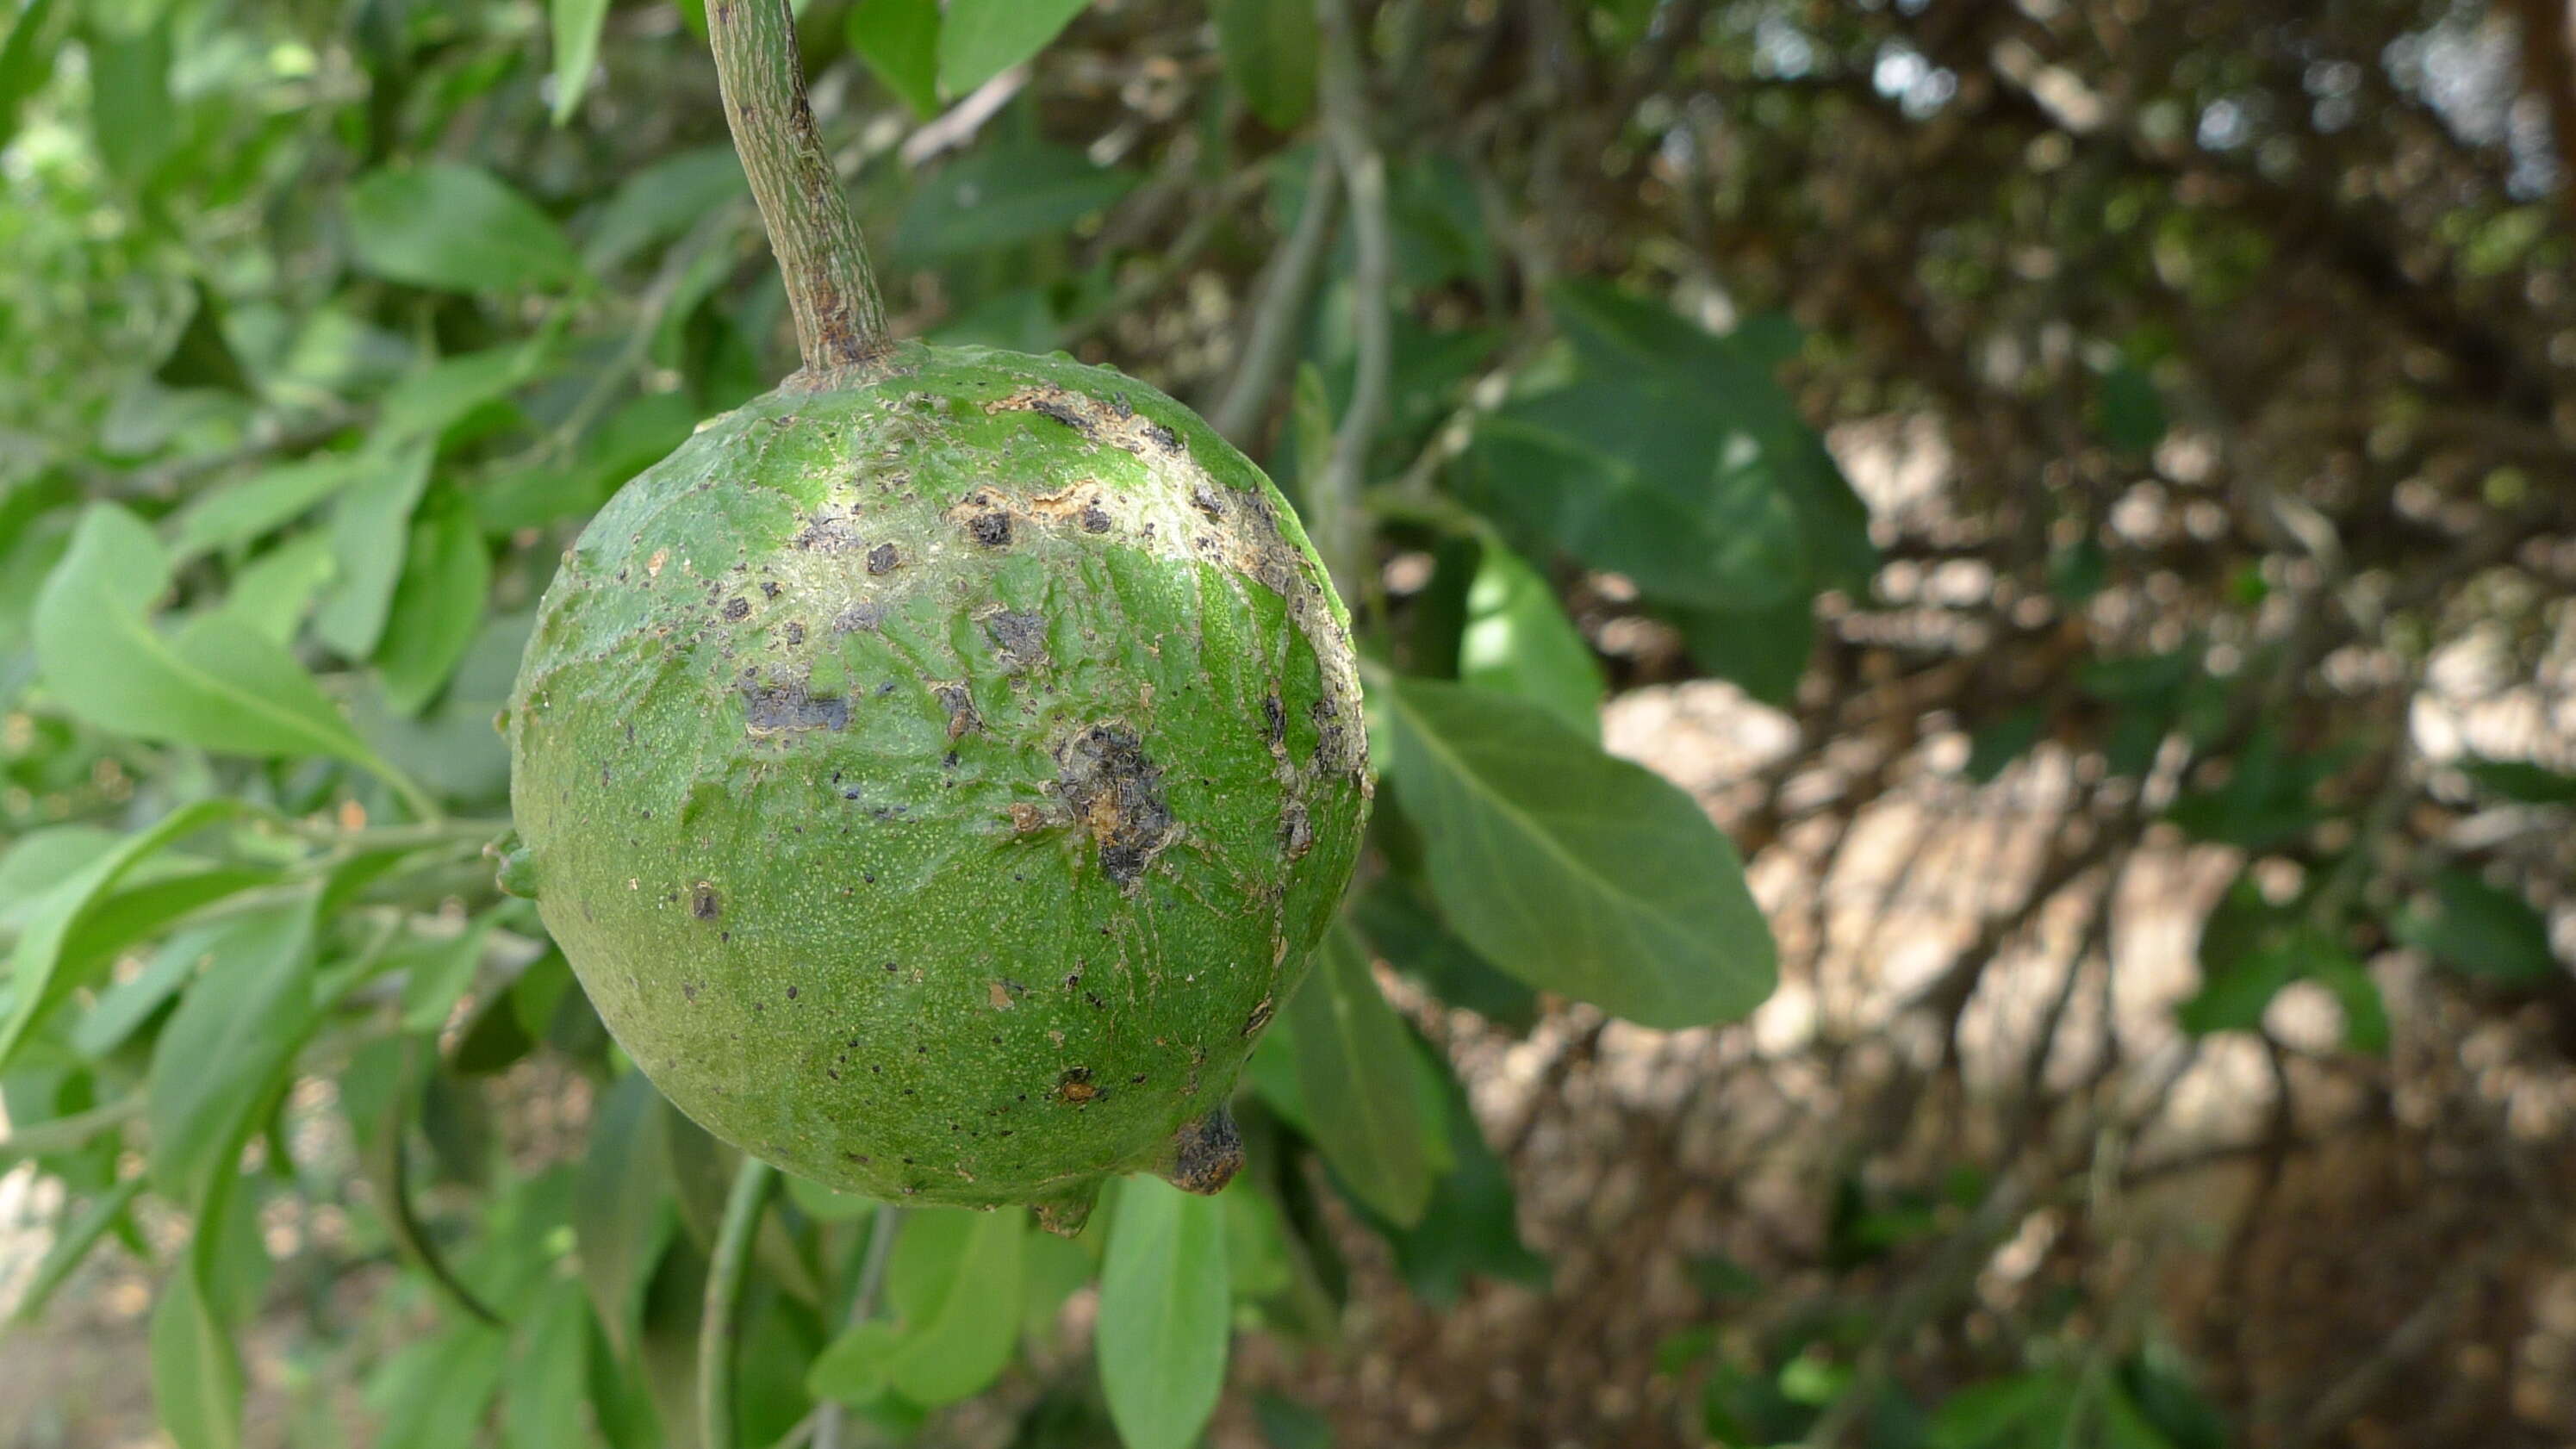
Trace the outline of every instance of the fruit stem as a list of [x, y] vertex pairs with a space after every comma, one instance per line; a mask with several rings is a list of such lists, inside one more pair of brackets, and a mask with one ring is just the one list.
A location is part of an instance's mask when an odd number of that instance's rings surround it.
[[784, 279], [806, 379], [819, 383], [875, 362], [891, 345], [864, 243], [809, 106], [789, 0], [711, 0], [706, 9], [709, 37], [729, 128]]
[[737, 1350], [735, 1324], [751, 1243], [777, 1174], [768, 1164], [746, 1154], [730, 1189], [705, 1286], [697, 1363], [701, 1449], [735, 1449], [737, 1439], [734, 1406], [734, 1367]]

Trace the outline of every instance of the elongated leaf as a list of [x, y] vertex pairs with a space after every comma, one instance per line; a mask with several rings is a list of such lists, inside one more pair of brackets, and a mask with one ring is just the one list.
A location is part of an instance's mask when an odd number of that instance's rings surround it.
[[498, 1322], [496, 1315], [454, 1274], [436, 1240], [424, 1228], [415, 1210], [409, 1178], [409, 1131], [422, 1108], [424, 1082], [435, 1055], [433, 1038], [413, 1034], [372, 1043], [355, 1056], [342, 1079], [342, 1102], [348, 1110], [359, 1148], [358, 1165], [400, 1260], [425, 1277], [466, 1317], [488, 1323]]
[[1038, 143], [1023, 143], [978, 151], [949, 164], [923, 186], [908, 205], [894, 239], [897, 256], [924, 261], [1006, 247], [1061, 232], [1125, 195], [1137, 180], [1132, 172], [1095, 166], [1078, 151]]
[[333, 505], [330, 532], [339, 567], [339, 579], [316, 615], [316, 633], [351, 660], [371, 657], [382, 635], [402, 572], [412, 516], [429, 483], [432, 448], [421, 444], [375, 457], [358, 480], [344, 489]]
[[181, 988], [187, 979], [205, 963], [206, 949], [223, 928], [217, 924], [176, 932], [154, 954], [140, 974], [102, 990], [92, 1008], [82, 1017], [70, 1036], [74, 1051], [94, 1060], [110, 1053]]
[[176, 113], [169, 82], [172, 53], [171, 19], [167, 15], [128, 34], [110, 34], [99, 28], [88, 31], [86, 47], [91, 73], [92, 132], [109, 173], [128, 190], [140, 190], [177, 139]]
[[319, 754], [374, 767], [378, 763], [299, 664], [273, 642], [223, 615], [206, 615], [169, 637], [155, 629], [146, 611], [170, 578], [169, 562], [149, 528], [113, 504], [95, 504], [83, 516], [70, 548], [47, 581], [37, 603], [33, 632], [45, 681], [69, 711], [104, 728], [156, 740], [176, 740], [215, 750], [254, 754]]
[[578, 1284], [559, 1278], [550, 1283], [520, 1334], [518, 1344], [504, 1375], [503, 1444], [510, 1449], [552, 1449], [584, 1443], [581, 1411], [589, 1372], [590, 1309]]
[[1792, 702], [1814, 647], [1813, 594], [1801, 592], [1768, 609], [1746, 612], [1705, 609], [1675, 611], [1675, 622], [1680, 626], [1694, 662], [1713, 675], [1737, 685], [1758, 701], [1784, 707]]
[[2552, 952], [2547, 921], [2519, 892], [2487, 883], [2473, 871], [2455, 868], [2439, 873], [2427, 898], [2396, 920], [2395, 935], [2462, 973], [2505, 982], [2526, 983], [2550, 980], [2564, 970]]
[[1096, 1355], [1112, 1419], [1129, 1449], [1186, 1449], [1197, 1441], [1222, 1391], [1229, 1346], [1230, 1296], [1223, 1209], [1217, 1198], [1189, 1195], [1157, 1179], [1137, 1177], [1122, 1182], [1101, 1276]]
[[27, 918], [10, 959], [9, 979], [14, 999], [9, 1017], [0, 1027], [0, 1068], [4, 1070], [33, 1026], [66, 998], [79, 982], [62, 969], [68, 943], [105, 894], [137, 864], [171, 842], [218, 821], [249, 812], [249, 807], [228, 800], [211, 800], [183, 807], [145, 830], [129, 835], [57, 886]]
[[315, 925], [311, 901], [298, 901], [243, 915], [206, 946], [211, 963], [186, 993], [157, 1045], [147, 1086], [146, 1120], [151, 1136], [149, 1168], [156, 1190], [182, 1204], [199, 1205], [227, 1178], [259, 1118], [284, 1089], [296, 1053], [319, 1019], [308, 980]]
[[938, 39], [939, 80], [950, 95], [964, 95], [1006, 69], [1036, 55], [1088, 4], [1088, 0], [951, 0]]
[[1600, 704], [1608, 682], [1588, 643], [1565, 614], [1546, 578], [1498, 543], [1488, 541], [1468, 593], [1468, 620], [1459, 645], [1459, 679], [1466, 684], [1517, 696], [1547, 709], [1579, 734], [1596, 743], [1600, 739]]
[[388, 392], [378, 412], [376, 437], [382, 441], [434, 436], [472, 411], [507, 394], [536, 374], [551, 351], [545, 338], [442, 359], [404, 379]]
[[388, 703], [405, 714], [417, 714], [439, 693], [472, 643], [482, 619], [492, 574], [491, 559], [469, 507], [451, 490], [442, 490], [412, 526], [408, 557], [390, 605], [387, 623], [377, 653]]
[[12, 1313], [11, 1322], [22, 1326], [39, 1318], [46, 1303], [112, 1228], [131, 1233], [132, 1226], [121, 1221], [148, 1179], [140, 1173], [123, 1178], [114, 1188], [85, 1206], [79, 1216], [63, 1227], [29, 1279]]
[[599, 1320], [621, 1356], [632, 1356], [638, 1344], [645, 1291], [676, 1230], [667, 1145], [668, 1108], [641, 1071], [629, 1071], [602, 1095], [576, 1183], [571, 1216], [580, 1255], [583, 1282]]
[[1343, 1183], [1383, 1217], [1407, 1226], [1419, 1222], [1432, 1187], [1423, 1123], [1414, 1091], [1410, 1044], [1405, 1027], [1378, 989], [1362, 949], [1346, 925], [1336, 924], [1318, 950], [1313, 970], [1288, 1002], [1286, 1015], [1295, 1046], [1297, 1072], [1307, 1129]]
[[59, 0], [27, 0], [0, 46], [0, 147], [5, 147], [15, 134], [19, 107], [26, 97], [42, 86], [52, 72], [55, 38], [53, 22]]
[[858, 0], [848, 21], [848, 37], [854, 53], [919, 116], [929, 117], [938, 107], [941, 16], [938, 0]]
[[623, 182], [597, 216], [583, 253], [588, 268], [601, 273], [683, 232], [727, 203], [747, 196], [747, 183], [739, 162], [730, 146], [710, 146], [679, 152], [648, 165]]
[[363, 460], [352, 454], [325, 454], [272, 468], [255, 476], [196, 495], [166, 525], [174, 562], [185, 562], [210, 551], [249, 542], [298, 517], [359, 476]]
[[235, 624], [282, 647], [292, 643], [322, 591], [337, 577], [339, 565], [328, 535], [317, 530], [300, 533], [263, 553], [235, 574], [221, 610]]
[[194, 1272], [178, 1272], [164, 1279], [150, 1325], [148, 1347], [153, 1394], [161, 1425], [181, 1449], [234, 1449], [241, 1441], [241, 1416], [246, 1379], [229, 1331], [209, 1309]]
[[2505, 798], [2529, 804], [2576, 804], [2576, 774], [2553, 770], [2529, 761], [2472, 759], [2463, 761], [2461, 767], [2477, 785]]
[[1022, 1308], [1022, 1247], [1027, 1234], [1026, 1211], [1013, 1209], [989, 1213], [921, 1209], [906, 1216], [890, 1267], [886, 1290], [903, 1332], [884, 1364], [887, 1383], [914, 1403], [932, 1407], [964, 1399], [987, 1387], [1008, 1363], [1017, 1340]]
[[1685, 794], [1636, 765], [1604, 755], [1534, 705], [1456, 685], [1381, 677], [1370, 691], [1372, 715], [1383, 719], [1400, 799], [1424, 834], [1427, 876], [1446, 918], [1489, 961], [1535, 986], [1566, 993], [1648, 1026], [1674, 1028], [1740, 1018], [1763, 1000], [1777, 979], [1775, 949], [1732, 846]]
[[549, 0], [554, 62], [552, 121], [560, 127], [576, 112], [597, 60], [601, 35], [609, 0]]
[[579, 269], [573, 249], [553, 220], [510, 186], [481, 168], [450, 163], [372, 172], [350, 188], [347, 204], [352, 241], [360, 264], [378, 276], [426, 287], [465, 292], [543, 286], [568, 281]]
[[1455, 1302], [1470, 1275], [1483, 1275], [1540, 1288], [1547, 1282], [1548, 1261], [1528, 1248], [1518, 1235], [1516, 1201], [1507, 1168], [1483, 1137], [1463, 1088], [1434, 1053], [1416, 1037], [1408, 1043], [1413, 1059], [1435, 1076], [1452, 1167], [1436, 1176], [1430, 1200], [1417, 1227], [1381, 1224], [1408, 1287], [1428, 1304], [1443, 1308]]
[[1315, 97], [1319, 42], [1316, 8], [1309, 0], [1213, 0], [1212, 9], [1225, 71], [1255, 114], [1276, 130], [1292, 130], [1306, 119]]

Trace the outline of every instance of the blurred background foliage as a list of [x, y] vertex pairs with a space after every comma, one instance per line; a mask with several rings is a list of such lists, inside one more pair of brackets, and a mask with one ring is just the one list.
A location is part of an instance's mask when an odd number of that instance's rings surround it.
[[[873, 1206], [797, 1185], [760, 1234], [738, 1348], [742, 1442], [1179, 1445], [1217, 1443], [1871, 1445], [1897, 1449], [2566, 1443], [2576, 1430], [2576, 979], [2571, 979], [2576, 401], [2568, 16], [2556, 0], [1863, 0], [810, 0], [798, 22], [815, 111], [873, 242], [898, 332], [1108, 361], [1195, 403], [1342, 534], [1387, 782], [1363, 885], [1250, 1075], [1254, 1171], [1210, 1206], [1139, 1187], [1076, 1243], [957, 1213], [872, 1233]], [[2, 1164], [0, 1431], [28, 1444], [691, 1444], [695, 1326], [729, 1159], [622, 1065], [530, 914], [491, 885], [507, 758], [491, 724], [554, 559], [619, 483], [794, 366], [780, 288], [726, 138], [694, 0], [14, 0], [0, 21], [0, 859]], [[1772, 946], [1740, 902], [1739, 851], [1777, 943], [1783, 985], [1747, 1026]], [[887, 1317], [844, 1322], [881, 1272]]]

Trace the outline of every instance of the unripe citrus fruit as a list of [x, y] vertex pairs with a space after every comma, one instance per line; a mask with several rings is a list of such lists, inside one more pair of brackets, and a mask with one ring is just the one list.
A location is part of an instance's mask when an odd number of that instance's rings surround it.
[[545, 594], [507, 720], [520, 854], [512, 864], [618, 1042], [673, 1102], [714, 1133], [815, 1182], [892, 1199], [977, 1206], [1033, 1202], [1071, 1224], [1105, 1174], [1149, 1169], [1212, 1192], [1241, 1158], [1223, 1104], [1258, 1033], [1295, 984], [1353, 869], [1370, 786], [1347, 619], [1294, 516], [1260, 472], [1188, 410], [1134, 379], [1060, 358], [910, 344], [837, 390], [772, 393], [716, 420], [621, 491], [584, 531]]

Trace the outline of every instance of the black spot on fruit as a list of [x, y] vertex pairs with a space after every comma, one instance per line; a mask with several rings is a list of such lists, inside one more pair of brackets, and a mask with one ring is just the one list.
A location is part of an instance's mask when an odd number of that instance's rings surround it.
[[880, 576], [893, 572], [899, 565], [899, 553], [893, 544], [879, 544], [868, 552], [866, 565], [867, 571], [871, 576]]
[[739, 621], [748, 617], [751, 611], [751, 606], [746, 598], [736, 596], [726, 600], [721, 607], [721, 615], [729, 621]]
[[1011, 516], [1006, 512], [996, 510], [975, 514], [968, 520], [968, 533], [975, 543], [986, 548], [1003, 548], [1011, 542], [1013, 529]]
[[1095, 725], [1077, 733], [1057, 750], [1060, 793], [1075, 821], [1087, 830], [1098, 844], [1100, 867], [1111, 880], [1123, 886], [1132, 884], [1170, 837], [1175, 823], [1163, 799], [1162, 772], [1145, 753], [1138, 738], [1122, 725]]
[[710, 883], [699, 882], [693, 891], [691, 903], [691, 913], [697, 920], [712, 921], [720, 916], [722, 908], [720, 895]]
[[1045, 653], [1047, 625], [1043, 616], [1034, 612], [1005, 610], [986, 620], [986, 628], [997, 648], [1015, 664], [1025, 664], [1042, 659]]
[[743, 685], [747, 727], [756, 732], [825, 729], [837, 731], [847, 728], [851, 709], [846, 697], [814, 698], [802, 681], [778, 685]]
[[1173, 1185], [1193, 1194], [1212, 1195], [1223, 1189], [1244, 1164], [1245, 1156], [1238, 1128], [1224, 1108], [1219, 1106], [1195, 1121], [1184, 1125], [1173, 1137], [1173, 1158], [1163, 1174]]
[[1084, 508], [1080, 515], [1081, 526], [1086, 533], [1099, 534], [1108, 532], [1112, 526], [1112, 521], [1107, 512], [1096, 505], [1091, 505]]

